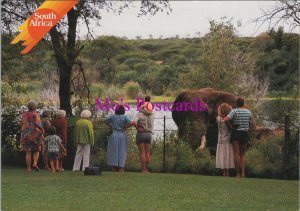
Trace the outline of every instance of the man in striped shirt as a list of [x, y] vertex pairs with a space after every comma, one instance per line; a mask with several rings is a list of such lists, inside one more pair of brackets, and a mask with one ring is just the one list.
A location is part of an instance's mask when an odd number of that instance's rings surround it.
[[239, 97], [238, 99], [237, 97], [237, 106], [238, 108], [232, 110], [224, 119], [225, 123], [231, 120], [232, 125], [234, 128], [231, 134], [231, 141], [233, 146], [234, 156], [235, 167], [237, 172], [237, 177], [245, 177], [246, 152], [246, 147], [248, 142], [249, 136], [248, 132], [249, 130], [250, 125], [250, 121], [252, 121], [252, 113], [245, 107], [243, 98]]

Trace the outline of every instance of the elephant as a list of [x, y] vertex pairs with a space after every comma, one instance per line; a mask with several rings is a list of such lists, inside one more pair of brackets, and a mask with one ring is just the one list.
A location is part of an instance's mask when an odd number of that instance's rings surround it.
[[[192, 148], [194, 150], [198, 148], [203, 149], [205, 145], [207, 138], [207, 146], [212, 149], [216, 148], [217, 142], [217, 135], [218, 137], [216, 118], [218, 114], [217, 111], [220, 104], [225, 103], [229, 104], [231, 107], [236, 108], [236, 104], [237, 96], [227, 92], [223, 91], [217, 91], [211, 88], [204, 88], [197, 90], [187, 90], [180, 93], [176, 98], [173, 105], [172, 113], [172, 117], [178, 128], [178, 138], [187, 140], [187, 141]], [[197, 97], [197, 101], [205, 103], [206, 109], [201, 111], [196, 112], [191, 110], [187, 110], [181, 111], [175, 110], [176, 103], [191, 102], [195, 102]]]

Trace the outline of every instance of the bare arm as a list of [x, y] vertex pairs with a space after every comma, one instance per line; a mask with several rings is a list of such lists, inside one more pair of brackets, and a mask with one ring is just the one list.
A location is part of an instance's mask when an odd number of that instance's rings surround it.
[[223, 119], [225, 123], [230, 121], [230, 118], [227, 116], [226, 115]]
[[64, 146], [60, 143], [59, 145], [66, 154], [66, 150]]
[[125, 129], [130, 128], [128, 127], [135, 126], [136, 127], [137, 126], [137, 122], [133, 121], [130, 122], [130, 123], [126, 125]]

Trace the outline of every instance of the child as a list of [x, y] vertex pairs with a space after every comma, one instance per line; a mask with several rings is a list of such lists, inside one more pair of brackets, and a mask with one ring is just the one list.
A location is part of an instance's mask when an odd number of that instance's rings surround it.
[[56, 131], [55, 127], [50, 127], [48, 131], [48, 134], [50, 134], [46, 137], [45, 142], [48, 146], [48, 157], [50, 161], [50, 166], [52, 170], [53, 174], [54, 173], [59, 170], [59, 165], [58, 160], [60, 148], [66, 153], [66, 149], [64, 147], [61, 143], [63, 141], [58, 137], [60, 136], [55, 135]]
[[223, 170], [223, 176], [229, 176], [229, 172], [228, 169], [230, 168], [234, 168], [234, 157], [232, 144], [230, 142], [230, 138], [231, 134], [229, 129], [223, 119], [228, 114], [229, 114], [232, 109], [228, 104], [224, 103], [218, 107], [218, 115], [216, 119], [217, 120], [218, 128], [218, 141], [216, 155], [216, 168], [219, 168]]

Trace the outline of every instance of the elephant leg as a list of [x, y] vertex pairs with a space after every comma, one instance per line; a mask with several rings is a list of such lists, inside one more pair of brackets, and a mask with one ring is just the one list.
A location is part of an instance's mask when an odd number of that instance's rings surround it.
[[202, 150], [205, 148], [206, 142], [206, 137], [204, 134], [201, 138], [199, 149]]

